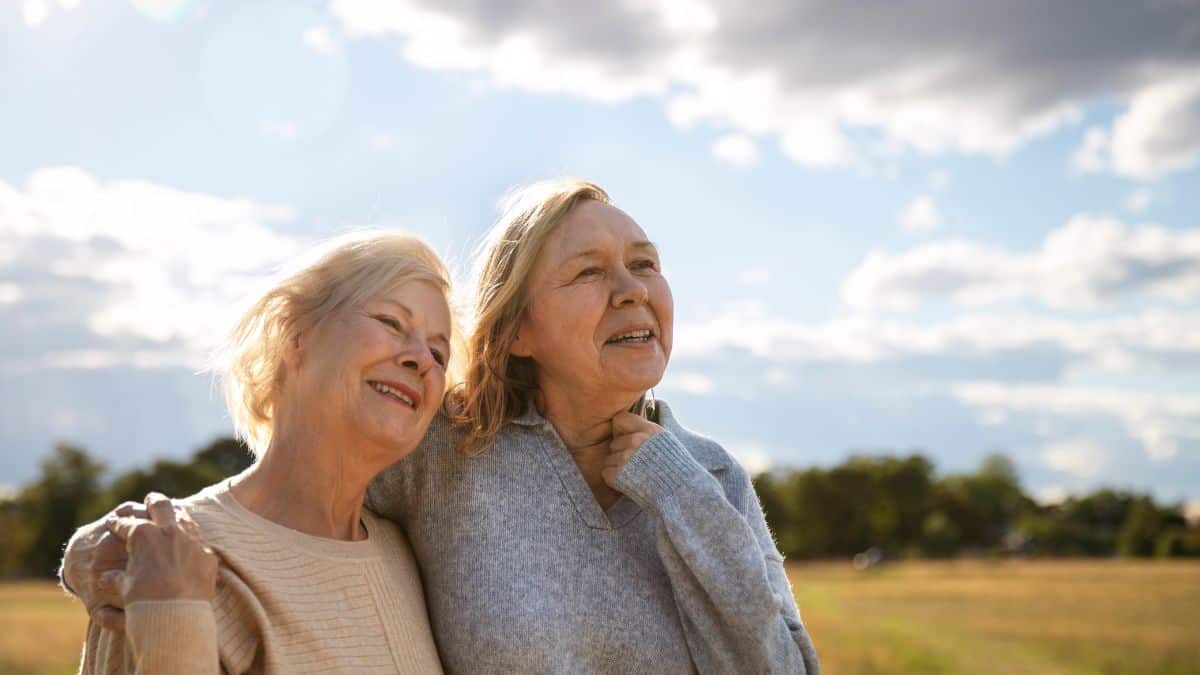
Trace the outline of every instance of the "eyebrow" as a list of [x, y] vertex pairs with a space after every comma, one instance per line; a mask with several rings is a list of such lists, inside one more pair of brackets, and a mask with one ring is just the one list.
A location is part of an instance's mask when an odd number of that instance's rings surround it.
[[[415, 316], [413, 311], [406, 305], [400, 302], [387, 298], [380, 299], [380, 301], [394, 306], [402, 310], [409, 320], [413, 320]], [[449, 339], [445, 334], [437, 333], [431, 336], [434, 340], [439, 340], [449, 346]]]
[[[563, 262], [569, 262], [579, 258], [586, 257], [596, 256], [604, 252], [604, 249], [596, 248], [591, 248], [585, 250], [579, 251], [568, 256]], [[648, 240], [640, 240], [631, 243], [629, 246], [633, 248], [644, 249], [651, 249], [657, 252], [657, 248], [654, 243]]]

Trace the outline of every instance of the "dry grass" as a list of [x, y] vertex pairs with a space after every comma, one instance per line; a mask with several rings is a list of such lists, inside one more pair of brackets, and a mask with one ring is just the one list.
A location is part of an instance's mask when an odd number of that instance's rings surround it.
[[[821, 654], [825, 675], [894, 675], [931, 673], [1064, 675], [1194, 675], [1200, 672], [1200, 563], [1101, 561], [1050, 561], [1042, 562], [993, 562], [902, 563], [859, 574], [842, 562], [792, 566], [791, 574], [803, 615]], [[0, 584], [0, 674], [75, 673], [86, 620], [81, 607], [49, 583]]]
[[80, 651], [86, 629], [87, 618], [80, 603], [68, 597], [53, 584], [46, 582], [20, 582], [16, 583], [0, 583], [0, 673], [8, 675], [76, 673], [78, 667]]
[[859, 574], [844, 564], [795, 565], [790, 572], [802, 613], [821, 655], [826, 675], [949, 673], [993, 674], [1194, 675], [1200, 672], [1200, 563], [1103, 561], [901, 563]]

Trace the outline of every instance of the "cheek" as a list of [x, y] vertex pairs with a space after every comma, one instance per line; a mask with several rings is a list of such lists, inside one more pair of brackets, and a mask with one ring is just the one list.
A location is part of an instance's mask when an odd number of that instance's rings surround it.
[[606, 299], [598, 289], [599, 283], [566, 290], [558, 297], [542, 302], [531, 308], [532, 328], [537, 336], [535, 341], [554, 351], [565, 351], [581, 349], [592, 344], [594, 335], [606, 309]]

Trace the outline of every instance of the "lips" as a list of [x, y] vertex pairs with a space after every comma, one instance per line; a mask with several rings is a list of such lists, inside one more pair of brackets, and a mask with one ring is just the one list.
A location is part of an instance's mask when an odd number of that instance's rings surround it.
[[371, 388], [382, 395], [407, 406], [412, 409], [417, 409], [421, 402], [421, 396], [412, 388], [400, 382], [372, 380], [367, 382]]

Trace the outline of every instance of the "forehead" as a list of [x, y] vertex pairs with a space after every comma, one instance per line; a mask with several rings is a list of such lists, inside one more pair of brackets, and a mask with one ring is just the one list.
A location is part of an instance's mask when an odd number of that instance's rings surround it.
[[607, 250], [622, 250], [633, 243], [647, 241], [645, 231], [627, 214], [614, 206], [593, 200], [586, 200], [572, 209], [546, 240], [541, 257], [551, 263], [564, 260], [580, 252], [592, 249]]

